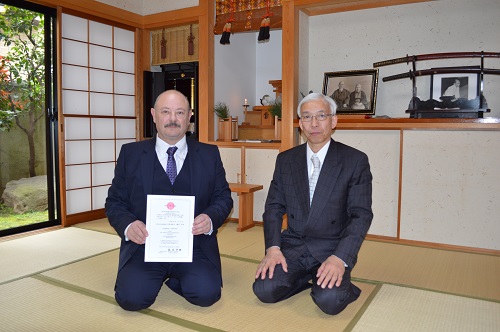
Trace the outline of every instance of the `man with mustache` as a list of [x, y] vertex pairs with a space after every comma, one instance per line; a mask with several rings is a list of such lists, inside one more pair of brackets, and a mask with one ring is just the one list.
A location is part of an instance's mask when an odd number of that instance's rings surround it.
[[[192, 113], [188, 99], [181, 93], [174, 90], [168, 90], [159, 95], [151, 112], [158, 133], [154, 139], [122, 145], [116, 166], [114, 178], [108, 192], [105, 206], [107, 217], [121, 239], [118, 273], [115, 285], [115, 299], [123, 309], [135, 311], [150, 307], [154, 302], [164, 282], [172, 290], [183, 297], [192, 304], [204, 307], [212, 305], [220, 299], [222, 283], [220, 256], [216, 234], [218, 229], [226, 219], [233, 206], [230, 189], [225, 177], [225, 172], [217, 146], [205, 144], [186, 138], [186, 134]], [[192, 229], [193, 238], [193, 261], [188, 263], [184, 262], [145, 262], [145, 241], [149, 234], [146, 228], [146, 215], [147, 197], [147, 195], [176, 195], [195, 196], [195, 216]]]

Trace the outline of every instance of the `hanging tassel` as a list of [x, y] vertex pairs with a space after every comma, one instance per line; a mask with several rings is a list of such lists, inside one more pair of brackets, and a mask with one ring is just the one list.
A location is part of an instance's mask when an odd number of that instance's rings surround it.
[[165, 36], [165, 29], [163, 29], [162, 32], [161, 47], [161, 59], [165, 59], [166, 57], [166, 46], [167, 42]]
[[266, 18], [264, 18], [261, 23], [258, 36], [258, 41], [262, 41], [264, 40], [265, 26]]
[[227, 24], [226, 22], [223, 28], [223, 31], [221, 35], [220, 43], [221, 45], [225, 45], [226, 33], [227, 28]]
[[188, 55], [194, 55], [194, 41], [195, 37], [192, 32], [192, 25], [190, 25], [190, 34], [187, 39], [188, 43]]
[[232, 23], [230, 22], [226, 24], [228, 25], [226, 35], [226, 40], [225, 44], [230, 44], [230, 37], [232, 25]]
[[224, 45], [229, 44], [230, 44], [231, 23], [229, 22], [228, 22], [226, 23], [225, 23], [220, 41], [220, 44]]
[[264, 17], [261, 23], [260, 29], [259, 30], [258, 41], [260, 42], [264, 42], [269, 40], [270, 38], [270, 18], [268, 17]]
[[230, 3], [230, 11], [231, 9], [229, 20], [227, 20], [224, 26], [223, 31], [220, 42], [223, 45], [230, 44], [230, 37], [232, 24], [230, 23], [235, 21], [234, 15], [236, 6], [236, 4], [235, 0], [231, 0]]
[[267, 41], [270, 39], [270, 19], [268, 16], [266, 19], [264, 30], [264, 40]]
[[258, 40], [260, 42], [264, 42], [269, 40], [270, 38], [270, 18], [273, 14], [270, 8], [271, 4], [270, 5], [270, 0], [267, 0], [267, 4], [266, 13], [263, 17], [259, 31]]

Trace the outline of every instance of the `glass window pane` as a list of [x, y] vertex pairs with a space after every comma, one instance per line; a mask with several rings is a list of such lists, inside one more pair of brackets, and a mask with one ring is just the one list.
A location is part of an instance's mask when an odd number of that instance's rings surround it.
[[83, 90], [88, 91], [88, 70], [89, 69], [70, 65], [62, 65], [62, 88], [64, 89]]
[[63, 114], [72, 114], [87, 115], [89, 114], [88, 103], [88, 92], [81, 91], [63, 90], [62, 93], [62, 100]]
[[89, 23], [89, 43], [112, 47], [112, 26], [97, 22], [91, 21]]
[[114, 98], [115, 102], [114, 107], [114, 115], [119, 116], [135, 116], [135, 100], [133, 96], [117, 95], [115, 95]]
[[92, 175], [92, 185], [95, 186], [103, 185], [107, 185], [111, 184], [114, 174], [114, 162], [112, 163], [105, 163], [93, 164], [92, 167], [93, 170]]
[[135, 93], [135, 84], [134, 75], [114, 72], [115, 93], [120, 94], [134, 95]]
[[98, 187], [92, 188], [92, 207], [95, 211], [95, 209], [100, 209], [104, 208], [105, 201], [107, 197], [108, 193], [109, 186], [100, 186]]
[[112, 71], [107, 71], [95, 69], [90, 69], [90, 91], [113, 93]]
[[90, 96], [90, 105], [91, 103], [90, 112], [91, 115], [104, 115], [113, 116], [113, 94], [95, 93], [91, 93]]
[[87, 43], [80, 42], [76, 41], [63, 39], [62, 42], [62, 62], [66, 64], [71, 64], [83, 66], [88, 66], [88, 60]]
[[105, 47], [98, 46], [94, 45], [90, 45], [89, 51], [90, 53], [90, 62], [89, 60], [90, 67], [111, 70], [113, 69], [112, 49]]
[[74, 165], [66, 166], [66, 189], [71, 189], [89, 187], [91, 186], [91, 169], [89, 164], [84, 165]]
[[90, 120], [86, 118], [70, 118], [66, 117], [65, 120], [65, 139], [68, 140], [86, 139], [90, 139]]
[[90, 154], [90, 141], [86, 140], [84, 141], [66, 141], [66, 145], [65, 149], [66, 155], [66, 165], [75, 164], [91, 163]]
[[114, 161], [114, 151], [115, 145], [114, 140], [92, 140], [92, 162], [96, 163], [97, 162], [105, 162]]
[[87, 20], [82, 18], [70, 15], [64, 14], [62, 16], [62, 37], [65, 38], [73, 39], [81, 41], [86, 42], [88, 41], [87, 34]]
[[102, 118], [93, 118], [92, 120], [91, 118], [92, 130], [92, 134], [91, 132], [92, 139], [114, 139], [114, 130], [115, 132], [114, 123], [114, 119], [110, 118], [100, 119]]
[[134, 32], [132, 31], [114, 27], [114, 47], [117, 49], [125, 50], [127, 51], [134, 52]]
[[117, 71], [129, 73], [134, 73], [134, 53], [127, 52], [116, 50], [115, 49], [114, 56], [114, 63], [115, 67], [114, 70]]
[[116, 138], [134, 138], [135, 136], [135, 127], [136, 121], [133, 119], [117, 119], [116, 122]]
[[69, 215], [89, 211], [91, 210], [91, 191], [89, 187], [85, 189], [73, 190], [67, 191], [66, 195], [67, 209], [67, 214]]

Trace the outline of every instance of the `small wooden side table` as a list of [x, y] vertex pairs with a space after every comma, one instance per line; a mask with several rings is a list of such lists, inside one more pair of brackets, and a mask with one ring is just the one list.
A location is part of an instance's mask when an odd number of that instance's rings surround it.
[[253, 192], [263, 189], [263, 185], [254, 184], [234, 183], [229, 183], [229, 186], [232, 192], [236, 192], [239, 197], [239, 209], [238, 224], [237, 231], [241, 232], [254, 226], [253, 211]]

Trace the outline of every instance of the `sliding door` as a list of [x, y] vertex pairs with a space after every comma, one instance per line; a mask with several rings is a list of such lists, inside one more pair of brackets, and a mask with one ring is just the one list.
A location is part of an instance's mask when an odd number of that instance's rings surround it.
[[61, 185], [63, 195], [63, 224], [68, 225], [104, 217], [104, 204], [114, 173], [115, 163], [121, 146], [126, 143], [136, 141], [136, 96], [134, 38], [134, 30], [111, 25], [86, 18], [62, 14], [62, 118], [61, 135], [63, 139], [61, 148], [64, 152], [64, 181]]
[[56, 108], [57, 102], [56, 93], [56, 40], [55, 35], [56, 10], [24, 1], [2, 0], [0, 6], [0, 190], [0, 236], [22, 232], [60, 224], [58, 181], [57, 116]]

